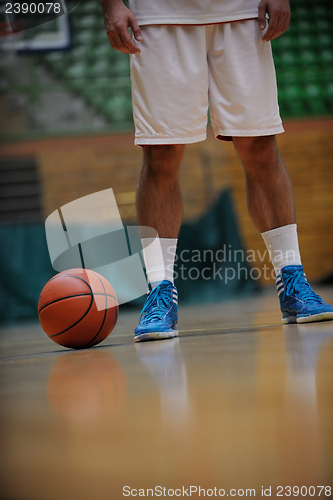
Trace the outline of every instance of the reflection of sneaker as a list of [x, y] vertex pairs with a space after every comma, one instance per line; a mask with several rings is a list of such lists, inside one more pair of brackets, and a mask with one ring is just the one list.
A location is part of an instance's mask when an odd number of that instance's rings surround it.
[[177, 290], [170, 281], [165, 280], [152, 290], [149, 290], [147, 299], [141, 314], [139, 324], [135, 330], [134, 340], [137, 342], [151, 340], [156, 340], [172, 338], [178, 335], [177, 325], [178, 313], [178, 295]]
[[280, 302], [280, 307], [283, 314], [282, 319], [282, 323], [300, 323], [313, 322], [327, 320], [333, 320], [333, 306], [325, 303], [322, 298], [313, 291], [310, 285], [307, 281], [302, 265], [296, 265], [294, 266], [287, 266], [282, 269], [280, 274], [276, 277], [276, 284]]

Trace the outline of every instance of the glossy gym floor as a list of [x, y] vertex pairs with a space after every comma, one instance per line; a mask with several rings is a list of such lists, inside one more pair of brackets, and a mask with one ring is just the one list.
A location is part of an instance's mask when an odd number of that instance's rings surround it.
[[[0, 500], [119, 500], [123, 498], [144, 497], [220, 498], [224, 497], [287, 498], [330, 498], [333, 476], [333, 322], [282, 326], [276, 293], [269, 291], [240, 300], [206, 305], [180, 307], [180, 338], [171, 340], [133, 344], [133, 331], [138, 319], [138, 311], [121, 311], [116, 329], [102, 344], [88, 350], [76, 351], [63, 348], [49, 340], [37, 323], [0, 329], [1, 353], [1, 475]], [[333, 288], [315, 289], [327, 301], [333, 302]]]

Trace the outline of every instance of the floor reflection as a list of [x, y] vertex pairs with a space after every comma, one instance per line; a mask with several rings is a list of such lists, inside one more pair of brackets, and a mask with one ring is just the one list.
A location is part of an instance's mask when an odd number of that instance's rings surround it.
[[160, 393], [161, 403], [162, 421], [165, 426], [172, 426], [175, 430], [188, 426], [192, 410], [188, 394], [187, 383], [187, 375], [184, 360], [180, 349], [179, 338], [175, 338], [167, 341], [143, 343], [135, 345], [138, 358], [158, 385]]
[[73, 352], [62, 355], [52, 367], [47, 383], [47, 393], [50, 404], [54, 411], [64, 415], [74, 423], [84, 425], [93, 422], [95, 423], [123, 407], [127, 393], [127, 382], [125, 373], [118, 363], [113, 359], [109, 352], [103, 352], [95, 350]]
[[286, 377], [285, 405], [281, 420], [281, 449], [283, 456], [281, 462], [281, 478], [282, 484], [288, 484], [288, 478], [292, 479], [294, 484], [310, 486], [322, 483], [325, 468], [323, 462], [324, 454], [324, 442], [321, 430], [320, 414], [318, 410], [317, 379], [317, 370], [319, 357], [328, 341], [333, 338], [333, 324], [328, 322], [299, 325], [287, 325], [283, 327], [285, 336], [287, 379]]
[[[165, 341], [134, 344], [132, 336], [119, 336], [115, 345], [106, 345], [85, 351], [59, 352], [7, 359], [0, 364], [1, 427], [2, 433], [0, 464], [3, 479], [0, 488], [0, 499], [48, 500], [93, 498], [97, 500], [121, 499], [124, 485], [136, 488], [152, 488], [158, 485], [168, 488], [188, 488], [192, 485], [206, 489], [223, 488], [229, 496], [232, 488], [255, 488], [257, 497], [261, 496], [261, 488], [272, 489], [271, 498], [277, 498], [277, 486], [308, 486], [329, 485], [332, 479], [333, 351], [333, 322], [301, 325], [254, 327], [249, 313], [249, 328], [220, 331], [205, 330], [204, 318], [198, 325], [203, 333], [188, 331], [182, 337]], [[220, 316], [216, 323], [223, 326], [224, 317]], [[190, 322], [196, 319], [188, 312]], [[35, 340], [28, 337], [27, 345]], [[249, 312], [253, 301], [247, 305]]]

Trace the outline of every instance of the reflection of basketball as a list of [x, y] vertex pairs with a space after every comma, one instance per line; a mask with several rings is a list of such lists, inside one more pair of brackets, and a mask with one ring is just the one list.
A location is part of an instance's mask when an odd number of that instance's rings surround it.
[[82, 269], [72, 269], [60, 273], [47, 282], [41, 293], [38, 304], [39, 319], [43, 329], [51, 339], [62, 346], [78, 349], [91, 347], [103, 341], [112, 331], [117, 321], [118, 313], [118, 304], [116, 294], [109, 282], [103, 277], [94, 271]]
[[91, 424], [104, 418], [108, 419], [110, 415], [122, 408], [126, 398], [127, 390], [126, 376], [120, 365], [113, 359], [109, 353], [101, 350], [83, 351], [74, 353], [70, 356], [60, 356], [53, 366], [48, 380], [47, 387], [48, 398], [53, 409], [60, 412], [75, 424]]

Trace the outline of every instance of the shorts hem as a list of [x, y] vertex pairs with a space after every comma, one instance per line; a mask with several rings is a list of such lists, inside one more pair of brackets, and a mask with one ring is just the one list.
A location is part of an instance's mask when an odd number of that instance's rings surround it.
[[262, 129], [248, 130], [230, 130], [215, 129], [214, 132], [216, 138], [218, 139], [226, 137], [257, 137], [273, 135], [282, 133], [285, 131], [282, 125], [277, 126], [269, 128]]
[[134, 144], [139, 146], [146, 145], [168, 145], [185, 144], [189, 144], [203, 141], [207, 139], [207, 135], [208, 134], [204, 133], [193, 136], [181, 138], [177, 137], [173, 138], [159, 137], [135, 137]]

